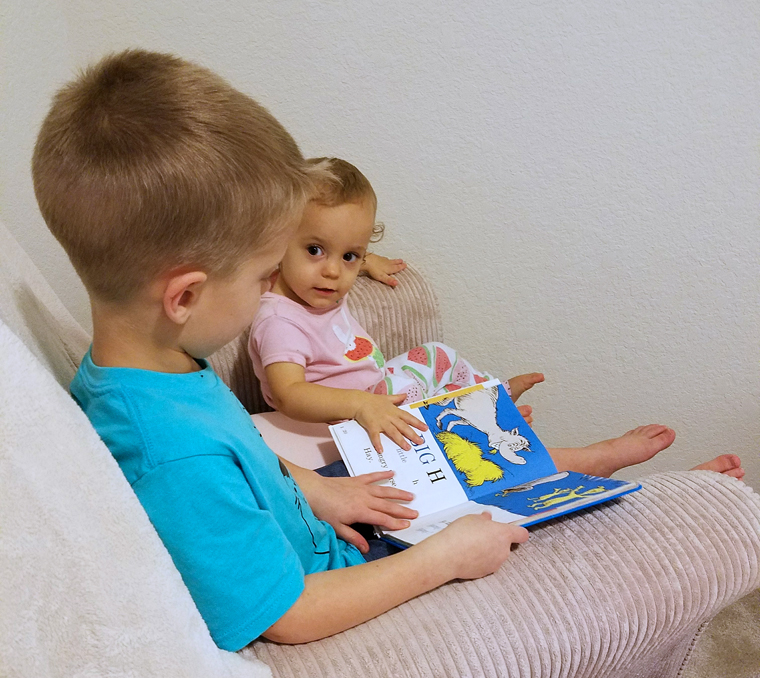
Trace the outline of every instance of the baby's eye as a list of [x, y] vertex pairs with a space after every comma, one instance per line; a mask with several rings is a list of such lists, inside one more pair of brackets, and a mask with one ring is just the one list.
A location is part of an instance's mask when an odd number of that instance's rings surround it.
[[358, 254], [352, 252], [348, 252], [343, 255], [344, 262], [345, 261], [351, 263], [355, 261], [359, 258]]
[[323, 253], [322, 252], [322, 248], [316, 245], [311, 245], [307, 247], [307, 249], [308, 253], [312, 256], [318, 256]]

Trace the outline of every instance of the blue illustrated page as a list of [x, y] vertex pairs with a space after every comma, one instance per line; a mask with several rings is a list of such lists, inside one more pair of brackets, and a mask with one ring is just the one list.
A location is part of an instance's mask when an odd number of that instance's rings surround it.
[[557, 473], [557, 469], [546, 449], [525, 421], [502, 385], [476, 389], [451, 398], [426, 403], [419, 407], [420, 412], [450, 463], [469, 499], [477, 501], [482, 495], [487, 503], [495, 503], [491, 499], [495, 494], [514, 486]]
[[[564, 512], [563, 507], [573, 511], [579, 502], [589, 506], [608, 499], [611, 491], [619, 496], [640, 487], [638, 484], [572, 472], [563, 472], [555, 475], [528, 482], [524, 484], [494, 492], [489, 495], [482, 495], [475, 500], [479, 503], [497, 506], [512, 513], [527, 516], [535, 515], [548, 511]], [[621, 487], [626, 489], [618, 492]]]

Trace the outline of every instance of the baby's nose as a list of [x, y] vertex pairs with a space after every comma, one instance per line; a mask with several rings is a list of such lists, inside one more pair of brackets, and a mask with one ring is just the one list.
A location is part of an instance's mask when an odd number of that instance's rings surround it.
[[333, 278], [339, 276], [339, 263], [331, 259], [326, 259], [323, 269], [323, 276]]

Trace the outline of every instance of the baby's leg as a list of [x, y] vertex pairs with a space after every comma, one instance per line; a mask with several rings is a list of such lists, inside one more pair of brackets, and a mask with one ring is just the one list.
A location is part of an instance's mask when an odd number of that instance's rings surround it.
[[622, 468], [647, 461], [672, 444], [675, 438], [675, 432], [666, 426], [652, 424], [634, 429], [617, 438], [606, 440], [581, 448], [556, 448], [548, 450], [559, 471], [569, 470], [587, 474], [608, 477]]
[[[671, 445], [675, 438], [675, 431], [662, 425], [647, 425], [629, 431], [619, 438], [602, 441], [583, 448], [556, 448], [548, 450], [559, 471], [567, 470], [605, 477], [609, 477], [617, 470], [649, 460], [659, 452]], [[746, 474], [737, 455], [725, 454], [697, 466], [693, 470], [708, 470], [728, 475], [740, 479]]]
[[397, 371], [392, 368], [388, 371], [386, 362], [386, 374], [382, 381], [377, 384], [372, 391], [376, 394], [387, 395], [394, 395], [402, 393], [406, 394], [406, 399], [400, 404], [409, 404], [423, 399], [428, 397], [426, 384], [414, 376], [402, 371]]
[[515, 403], [524, 392], [530, 389], [537, 384], [545, 380], [543, 373], [533, 373], [521, 374], [509, 379], [505, 384], [508, 386], [508, 392]]
[[424, 391], [424, 397], [429, 398], [450, 391], [484, 382], [493, 378], [489, 375], [477, 370], [467, 361], [459, 356], [455, 350], [448, 346], [439, 342], [430, 342], [417, 347], [386, 362], [386, 375], [393, 379], [395, 375], [404, 375], [418, 383]]

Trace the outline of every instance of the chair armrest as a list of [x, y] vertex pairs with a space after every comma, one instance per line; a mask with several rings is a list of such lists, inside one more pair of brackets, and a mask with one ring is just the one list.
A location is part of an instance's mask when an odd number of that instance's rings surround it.
[[494, 575], [473, 581], [450, 583], [404, 604], [375, 619], [330, 638], [294, 647], [258, 641], [242, 652], [270, 664], [275, 677], [322, 678], [337, 676], [476, 676], [483, 678], [530, 676], [534, 678], [677, 678], [701, 625], [725, 607], [760, 586], [760, 497], [739, 481], [711, 472], [681, 472], [656, 475], [642, 481], [643, 490], [610, 503], [533, 528], [529, 542], [520, 546]]

